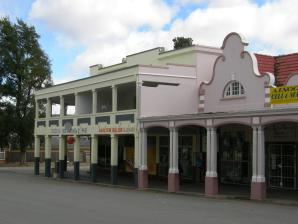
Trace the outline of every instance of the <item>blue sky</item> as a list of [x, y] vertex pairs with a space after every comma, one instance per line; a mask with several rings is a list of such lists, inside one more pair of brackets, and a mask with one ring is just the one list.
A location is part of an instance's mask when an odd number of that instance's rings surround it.
[[[40, 42], [43, 49], [48, 54], [51, 61], [54, 81], [58, 83], [88, 76], [88, 66], [97, 63], [107, 65], [119, 62], [127, 54], [159, 46], [164, 46], [169, 49], [173, 46], [171, 40], [176, 36], [189, 36], [193, 38], [195, 43], [220, 47], [223, 39], [226, 34], [233, 31], [241, 32], [246, 36], [250, 44], [249, 51], [271, 54], [281, 54], [293, 51], [298, 51], [298, 47], [294, 45], [298, 35], [295, 31], [298, 18], [296, 14], [298, 5], [295, 0], [280, 1], [252, 0], [211, 0], [142, 0], [143, 3], [112, 0], [107, 1], [81, 0], [0, 0], [0, 16], [8, 15], [13, 22], [17, 17], [34, 26], [41, 37]], [[121, 11], [114, 10], [114, 4], [127, 3], [120, 6]], [[130, 11], [130, 3], [135, 5], [134, 11]]]

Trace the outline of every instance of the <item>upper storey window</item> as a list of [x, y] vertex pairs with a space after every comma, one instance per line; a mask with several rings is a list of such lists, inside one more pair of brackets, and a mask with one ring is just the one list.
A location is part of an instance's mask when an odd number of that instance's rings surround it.
[[244, 90], [243, 86], [240, 82], [236, 81], [232, 81], [226, 85], [224, 92], [224, 97], [243, 96], [244, 94]]

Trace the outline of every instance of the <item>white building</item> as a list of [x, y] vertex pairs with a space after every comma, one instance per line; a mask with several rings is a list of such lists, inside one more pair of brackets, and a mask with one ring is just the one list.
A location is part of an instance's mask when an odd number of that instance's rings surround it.
[[[283, 69], [282, 66], [289, 65], [288, 61], [283, 62], [281, 56], [275, 57], [251, 54], [244, 49], [247, 43], [238, 33], [230, 33], [224, 40], [221, 48], [195, 46], [173, 51], [164, 51], [163, 47], [127, 56], [122, 63], [104, 68], [100, 65], [90, 66], [90, 77], [36, 91], [35, 159], [35, 173], [39, 175], [40, 145], [40, 138], [45, 137], [45, 175], [50, 177], [51, 157], [51, 136], [59, 136], [60, 178], [64, 177], [64, 162], [66, 136], [73, 135], [75, 139], [74, 150], [75, 179], [79, 179], [79, 144], [80, 136], [91, 136], [91, 146], [92, 180], [97, 181], [97, 167], [109, 167], [111, 171], [111, 183], [116, 184], [119, 170], [135, 173], [135, 182], [139, 188], [148, 188], [148, 175], [167, 179], [169, 192], [179, 191], [179, 181], [205, 182], [205, 195], [214, 195], [218, 193], [218, 187], [225, 183], [247, 185], [251, 185], [251, 199], [262, 199], [266, 198], [266, 189], [273, 187], [297, 189], [296, 181], [297, 177], [297, 140], [298, 135], [297, 116], [298, 108], [296, 103], [277, 105], [270, 104], [269, 90], [277, 84], [275, 77], [281, 83], [289, 86], [298, 85], [298, 75], [292, 74], [293, 69]], [[53, 103], [60, 106], [60, 114], [52, 114]], [[68, 115], [71, 106], [75, 107], [75, 114]], [[45, 117], [41, 116], [42, 104], [46, 109]], [[269, 73], [277, 70], [280, 75]], [[292, 60], [297, 63], [298, 57]], [[275, 63], [279, 66], [276, 70]]]

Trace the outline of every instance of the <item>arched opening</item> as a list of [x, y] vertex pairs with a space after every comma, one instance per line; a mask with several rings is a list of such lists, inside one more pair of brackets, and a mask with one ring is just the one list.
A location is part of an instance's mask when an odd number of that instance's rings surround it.
[[252, 175], [252, 128], [249, 126], [241, 124], [227, 124], [221, 126], [217, 128], [218, 138], [218, 159], [217, 163], [218, 170], [219, 192], [222, 194], [233, 194], [235, 195], [249, 197], [250, 191], [250, 186]]
[[148, 177], [149, 181], [148, 182], [150, 188], [160, 188], [165, 189], [167, 188], [167, 184], [169, 165], [169, 160], [170, 140], [169, 129], [162, 127], [152, 127], [147, 129], [147, 157]]
[[170, 143], [171, 145], [170, 129], [163, 127], [152, 127], [147, 129], [147, 160], [149, 183], [149, 188], [167, 189], [172, 192], [171, 189], [175, 189], [173, 192], [177, 192], [173, 185], [177, 183], [181, 186], [177, 190], [183, 191], [202, 192], [204, 191], [204, 184], [206, 168], [206, 129], [202, 127], [193, 125], [186, 125], [184, 126], [175, 127], [177, 134], [177, 148], [178, 163], [176, 168], [179, 170], [179, 180], [173, 182], [173, 180], [168, 178], [171, 174], [170, 159]]
[[206, 130], [204, 127], [192, 125], [187, 125], [179, 127], [178, 138], [178, 155], [180, 178], [180, 191], [204, 192], [204, 185], [206, 169]]
[[265, 172], [268, 191], [268, 197], [278, 198], [282, 198], [286, 197], [298, 199], [298, 195], [296, 194], [298, 189], [298, 165], [297, 167], [298, 159], [298, 149], [297, 151], [298, 143], [298, 122], [291, 122], [285, 121], [283, 122], [279, 122], [268, 124], [265, 127]]

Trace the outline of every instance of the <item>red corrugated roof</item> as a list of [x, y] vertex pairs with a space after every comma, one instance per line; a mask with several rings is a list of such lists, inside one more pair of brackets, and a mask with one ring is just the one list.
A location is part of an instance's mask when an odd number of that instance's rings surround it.
[[259, 54], [255, 54], [256, 57], [258, 62], [258, 66], [260, 73], [269, 72], [274, 73], [274, 70], [275, 60], [273, 56]]
[[276, 85], [285, 85], [287, 81], [289, 76], [293, 74], [298, 73], [298, 53], [294, 53], [292, 54], [276, 56], [265, 55], [259, 54], [255, 54], [256, 57], [258, 62], [258, 66], [260, 73], [269, 72], [273, 73], [275, 75], [276, 81]]

